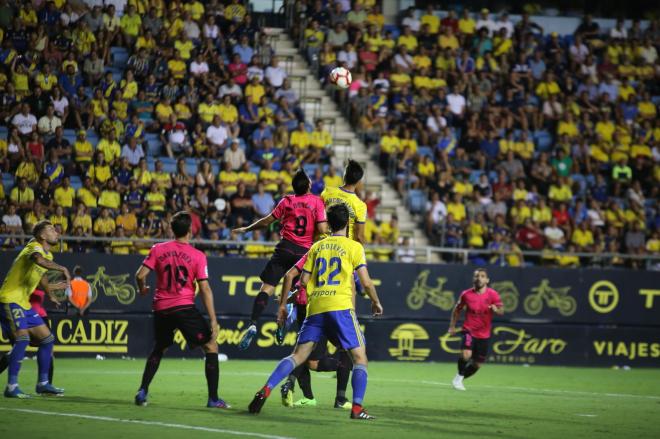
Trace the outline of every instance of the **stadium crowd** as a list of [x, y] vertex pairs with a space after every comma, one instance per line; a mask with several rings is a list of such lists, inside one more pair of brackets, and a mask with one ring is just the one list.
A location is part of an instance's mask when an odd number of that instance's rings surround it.
[[[404, 10], [397, 25], [387, 25], [377, 0], [330, 2], [312, 0], [297, 3], [296, 15], [304, 14], [308, 21], [295, 32], [310, 63], [318, 68], [321, 81], [336, 65], [350, 69], [354, 80], [348, 91], [337, 98], [349, 103], [351, 121], [369, 145], [389, 179], [415, 213], [424, 215], [425, 229], [435, 245], [486, 250], [470, 256], [474, 263], [518, 266], [529, 262], [565, 266], [595, 265], [645, 267], [645, 261], [601, 256], [602, 252], [660, 256], [660, 120], [657, 116], [657, 105], [660, 100], [658, 49], [660, 41], [660, 21], [624, 23], [621, 19], [610, 29], [603, 29], [587, 14], [571, 36], [540, 27], [526, 14], [514, 23], [506, 12], [436, 11], [431, 5], [425, 11]], [[539, 250], [541, 257], [524, 260], [520, 250]], [[595, 257], [581, 258], [567, 254], [573, 252], [593, 253]]]
[[[291, 176], [303, 163], [313, 180], [313, 192], [318, 194], [327, 186], [341, 186], [342, 180], [330, 164], [333, 139], [323, 122], [306, 123], [296, 92], [292, 89], [283, 64], [275, 56], [269, 37], [254, 23], [244, 1], [83, 0], [31, 1], [0, 0], [0, 164], [4, 179], [0, 189], [0, 234], [27, 234], [39, 219], [50, 219], [64, 235], [116, 238], [97, 245], [86, 241], [63, 243], [62, 252], [99, 250], [117, 254], [146, 253], [150, 246], [130, 239], [169, 237], [168, 220], [172, 213], [185, 208], [193, 214], [195, 238], [269, 241], [278, 240], [277, 228], [236, 237], [230, 230], [269, 213], [283, 195], [290, 192]], [[234, 247], [209, 246], [208, 253], [257, 257], [270, 255], [272, 247], [260, 243]], [[370, 242], [396, 243], [399, 238], [396, 220], [378, 226], [371, 209]], [[3, 239], [3, 248], [14, 248], [24, 243], [11, 237]], [[384, 250], [370, 255], [387, 261], [393, 252]]]

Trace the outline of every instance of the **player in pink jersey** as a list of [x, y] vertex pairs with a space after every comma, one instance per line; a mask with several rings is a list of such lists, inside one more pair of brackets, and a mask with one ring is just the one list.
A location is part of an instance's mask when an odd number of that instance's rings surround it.
[[[219, 377], [217, 336], [218, 328], [212, 293], [208, 280], [207, 260], [205, 254], [190, 245], [192, 219], [189, 213], [182, 211], [173, 215], [170, 225], [176, 240], [154, 245], [136, 274], [136, 284], [141, 295], [147, 295], [151, 289], [145, 284], [150, 271], [155, 271], [157, 278], [156, 288], [153, 301], [155, 340], [155, 345], [146, 362], [141, 385], [135, 397], [135, 404], [143, 406], [147, 404], [148, 388], [157, 371], [164, 352], [173, 343], [175, 329], [179, 330], [191, 348], [201, 347], [205, 354], [205, 372], [208, 389], [207, 407], [218, 408], [231, 408], [228, 404], [218, 397], [218, 385]], [[210, 325], [194, 305], [195, 295], [195, 282], [199, 288], [199, 292], [209, 317]]]
[[[316, 400], [312, 391], [310, 369], [319, 372], [336, 372], [337, 378], [336, 395], [334, 407], [340, 409], [352, 409], [352, 404], [346, 398], [346, 392], [353, 364], [348, 352], [340, 346], [333, 356], [328, 353], [328, 340], [323, 337], [315, 346], [312, 352], [306, 361], [295, 368], [281, 387], [282, 404], [287, 407], [301, 407], [316, 406]], [[287, 302], [292, 303], [296, 308], [296, 318], [299, 330], [301, 328], [306, 316], [306, 310], [308, 301], [306, 290], [298, 281], [307, 258], [307, 253], [287, 272], [284, 278], [277, 318], [278, 326], [283, 328], [289, 319], [287, 307]], [[303, 398], [293, 403], [293, 394], [296, 380], [298, 381], [303, 394]], [[281, 345], [283, 341], [284, 331], [278, 331], [277, 344]], [[291, 294], [284, 294], [285, 291], [291, 291]]]
[[255, 229], [267, 227], [278, 219], [281, 224], [281, 241], [276, 247], [273, 255], [265, 267], [260, 276], [262, 283], [260, 290], [254, 301], [251, 317], [251, 323], [239, 343], [239, 348], [243, 350], [247, 349], [256, 335], [257, 331], [257, 322], [266, 307], [278, 284], [286, 272], [306, 253], [313, 243], [315, 233], [327, 234], [327, 226], [325, 206], [321, 198], [310, 193], [311, 181], [302, 168], [297, 171], [292, 180], [294, 194], [283, 197], [273, 211], [267, 216], [246, 227], [237, 228], [233, 232], [240, 234], [246, 233]]
[[464, 308], [466, 313], [462, 329], [462, 352], [458, 360], [458, 372], [452, 382], [453, 387], [457, 390], [465, 390], [463, 380], [475, 374], [486, 360], [489, 344], [493, 315], [503, 315], [503, 306], [499, 294], [493, 289], [488, 287], [489, 279], [486, 269], [480, 268], [474, 271], [473, 280], [473, 287], [462, 292], [452, 313], [448, 332], [452, 335], [457, 333], [456, 324]]

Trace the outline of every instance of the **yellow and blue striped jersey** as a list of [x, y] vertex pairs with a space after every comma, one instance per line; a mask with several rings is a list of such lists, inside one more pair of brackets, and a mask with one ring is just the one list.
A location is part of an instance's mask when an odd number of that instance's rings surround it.
[[308, 298], [307, 316], [326, 312], [353, 309], [353, 272], [362, 266], [366, 266], [366, 259], [363, 246], [358, 242], [343, 236], [331, 235], [325, 239], [317, 242], [309, 249], [303, 271], [310, 273], [310, 279], [306, 286]]
[[365, 224], [367, 213], [366, 204], [353, 192], [348, 191], [340, 187], [328, 187], [322, 192], [321, 196], [327, 209], [334, 204], [343, 203], [348, 207], [349, 213], [349, 224], [347, 234], [348, 238], [355, 239], [354, 230], [356, 224]]
[[30, 309], [29, 297], [37, 287], [40, 281], [47, 270], [35, 263], [32, 259], [32, 255], [36, 253], [40, 254], [45, 258], [49, 260], [53, 260], [53, 254], [45, 251], [39, 242], [33, 239], [24, 248], [15, 259], [7, 274], [0, 290], [0, 302], [5, 303], [15, 303], [26, 309]]

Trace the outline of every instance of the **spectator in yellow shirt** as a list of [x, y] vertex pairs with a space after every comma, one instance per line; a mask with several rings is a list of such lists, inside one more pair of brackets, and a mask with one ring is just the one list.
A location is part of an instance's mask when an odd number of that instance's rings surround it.
[[77, 200], [83, 205], [88, 208], [97, 208], [97, 202], [98, 190], [93, 184], [92, 179], [88, 176], [86, 176], [83, 181], [83, 186], [78, 189], [76, 196]]
[[467, 36], [471, 36], [475, 33], [476, 27], [476, 21], [470, 16], [470, 12], [468, 8], [464, 8], [462, 16], [459, 20], [458, 23], [459, 32]]
[[95, 159], [93, 164], [89, 168], [87, 174], [92, 180], [93, 184], [97, 185], [104, 186], [107, 181], [112, 177], [112, 172], [110, 167], [105, 160], [105, 156], [103, 152], [99, 150], [95, 155]]
[[134, 212], [130, 210], [129, 205], [125, 203], [121, 205], [121, 214], [117, 216], [116, 221], [117, 228], [122, 227], [128, 236], [132, 236], [135, 232], [137, 228], [137, 217]]
[[434, 14], [433, 4], [428, 4], [425, 14], [420, 17], [420, 23], [422, 26], [427, 25], [430, 33], [435, 35], [439, 32], [440, 26], [440, 18]]
[[114, 214], [118, 213], [121, 203], [121, 196], [117, 189], [117, 182], [115, 176], [108, 181], [106, 188], [102, 190], [99, 196], [97, 205], [100, 207], [107, 208]]
[[585, 220], [580, 223], [578, 227], [573, 232], [571, 239], [571, 243], [574, 244], [579, 251], [583, 251], [590, 252], [594, 244], [594, 240], [592, 232], [587, 227], [587, 221]]
[[568, 177], [562, 177], [557, 183], [553, 183], [550, 187], [548, 195], [549, 199], [556, 202], [566, 202], [571, 200], [573, 196], [572, 190], [570, 186]]
[[381, 168], [386, 169], [389, 165], [390, 158], [394, 158], [398, 152], [401, 148], [400, 140], [395, 129], [391, 127], [386, 135], [381, 136], [380, 143], [380, 156], [379, 161]]
[[560, 93], [560, 88], [558, 84], [555, 80], [553, 72], [546, 72], [545, 75], [544, 80], [538, 84], [535, 90], [536, 95], [542, 99], [547, 100], [550, 95], [556, 95]]
[[452, 215], [452, 218], [457, 222], [461, 222], [466, 219], [467, 215], [466, 209], [463, 203], [461, 194], [453, 194], [452, 200], [447, 205], [447, 211], [448, 215]]
[[102, 208], [100, 215], [94, 222], [93, 229], [94, 235], [101, 237], [107, 237], [112, 236], [115, 232], [116, 225], [114, 219], [110, 215], [110, 211], [106, 208]]
[[70, 177], [66, 176], [63, 179], [63, 180], [61, 185], [55, 189], [54, 194], [54, 201], [56, 206], [60, 206], [68, 210], [72, 208], [76, 196], [75, 191], [70, 184]]
[[152, 181], [150, 185], [149, 191], [144, 195], [144, 205], [143, 210], [147, 211], [164, 212], [165, 210], [166, 200], [165, 196], [159, 189], [158, 185], [156, 181]]
[[232, 0], [230, 5], [226, 6], [224, 11], [226, 19], [231, 22], [237, 23], [241, 23], [244, 19], [246, 15], [246, 11], [245, 7], [241, 4], [239, 0]]
[[97, 151], [103, 152], [105, 161], [111, 166], [114, 165], [116, 160], [120, 157], [121, 153], [121, 148], [120, 144], [116, 140], [116, 130], [109, 130], [107, 138], [103, 137], [97, 146]]
[[443, 27], [440, 34], [438, 38], [438, 44], [441, 49], [447, 49], [456, 50], [459, 46], [459, 42], [456, 36], [455, 36], [451, 27]]
[[342, 186], [343, 182], [342, 177], [336, 174], [335, 168], [331, 165], [328, 170], [328, 172], [323, 178], [324, 183], [326, 188], [331, 187], [338, 187]]
[[10, 193], [10, 201], [16, 205], [19, 211], [25, 211], [31, 209], [35, 198], [33, 189], [29, 187], [27, 179], [23, 178], [18, 178], [18, 185], [13, 188]]
[[398, 37], [397, 42], [397, 46], [404, 46], [409, 52], [413, 52], [417, 49], [418, 41], [416, 37], [412, 32], [409, 26], [404, 26], [403, 34]]
[[311, 144], [311, 139], [306, 129], [304, 121], [298, 124], [298, 129], [293, 131], [290, 138], [289, 146], [295, 150], [300, 151], [306, 150]]
[[138, 14], [134, 5], [128, 5], [127, 11], [120, 20], [120, 26], [122, 31], [122, 35], [126, 46], [131, 47], [133, 46], [140, 32], [142, 24], [142, 20], [139, 14]]

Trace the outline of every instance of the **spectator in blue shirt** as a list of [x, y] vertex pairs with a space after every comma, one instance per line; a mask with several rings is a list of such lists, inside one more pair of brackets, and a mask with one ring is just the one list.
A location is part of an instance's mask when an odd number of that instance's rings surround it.
[[488, 137], [482, 140], [480, 144], [480, 150], [485, 153], [487, 157], [491, 160], [495, 160], [499, 154], [499, 143], [495, 137], [495, 132], [491, 130], [488, 133]]
[[68, 65], [66, 69], [66, 73], [60, 75], [59, 79], [59, 83], [67, 97], [70, 99], [75, 95], [79, 87], [83, 86], [82, 76], [76, 72], [74, 65]]
[[251, 63], [252, 58], [254, 54], [253, 48], [249, 45], [249, 41], [247, 35], [243, 35], [240, 40], [240, 44], [236, 44], [233, 49], [233, 54], [238, 54], [240, 58], [242, 63], [247, 65]]
[[269, 215], [276, 205], [272, 196], [269, 192], [266, 192], [263, 183], [258, 183], [257, 188], [257, 192], [252, 195], [252, 201], [256, 212], [258, 216], [263, 217]]

